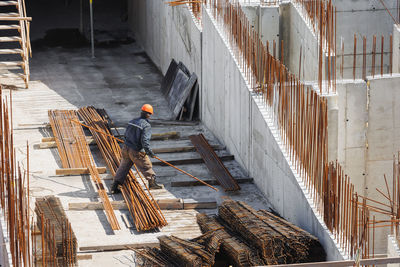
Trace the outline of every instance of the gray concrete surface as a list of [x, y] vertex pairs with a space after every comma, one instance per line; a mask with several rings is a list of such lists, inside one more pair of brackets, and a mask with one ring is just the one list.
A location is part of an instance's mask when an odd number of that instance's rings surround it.
[[131, 27], [145, 51], [158, 68], [165, 74], [172, 58], [178, 61], [182, 61], [191, 72], [195, 72], [201, 82], [201, 55], [202, 51], [201, 46], [201, 25], [197, 24], [188, 8], [184, 5], [175, 7], [170, 7], [169, 5], [158, 0], [141, 0], [137, 1], [129, 1], [129, 22]]
[[[388, 257], [400, 257], [400, 251], [398, 241], [395, 236], [391, 235], [389, 235], [387, 239], [388, 243], [387, 244], [387, 253]], [[388, 264], [387, 267], [399, 267], [400, 265], [400, 264]]]

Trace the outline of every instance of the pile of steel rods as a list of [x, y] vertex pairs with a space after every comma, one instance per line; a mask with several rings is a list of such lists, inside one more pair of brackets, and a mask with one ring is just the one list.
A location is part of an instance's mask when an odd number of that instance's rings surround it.
[[119, 230], [120, 227], [111, 204], [104, 186], [102, 182], [89, 147], [86, 141], [86, 137], [82, 128], [79, 124], [74, 123], [73, 121], [78, 121], [78, 117], [76, 111], [68, 110], [49, 110], [49, 118], [59, 151], [63, 166], [74, 167], [81, 167], [88, 168], [90, 173], [91, 178], [94, 183], [103, 204], [107, 218], [113, 230]]
[[56, 142], [62, 165], [63, 168], [81, 168], [86, 167], [83, 161], [83, 155], [80, 154], [77, 138], [74, 134], [73, 129], [78, 126], [70, 121], [77, 118], [76, 111], [70, 110], [49, 110], [48, 113], [50, 123]]
[[[41, 262], [45, 267], [46, 265], [53, 266], [74, 266], [76, 262], [77, 241], [63, 208], [59, 198], [52, 196], [45, 197], [36, 199], [35, 206], [35, 211], [37, 215], [37, 225], [38, 229], [41, 234], [41, 250], [37, 249], [35, 245], [33, 248], [35, 262]], [[36, 236], [35, 234], [34, 244], [37, 244]]]
[[7, 225], [9, 245], [9, 252], [11, 252], [12, 266], [32, 266], [33, 262], [31, 250], [31, 230], [29, 206], [29, 146], [27, 145], [26, 169], [22, 169], [16, 158], [16, 154], [14, 146], [12, 123], [12, 95], [10, 90], [9, 103], [7, 97], [3, 95], [3, 90], [0, 84], [0, 155], [1, 159], [0, 174], [0, 196], [2, 215]]
[[[158, 205], [138, 170], [136, 168], [136, 177], [131, 169], [126, 180], [122, 187], [122, 193], [138, 231], [150, 230], [167, 225], [167, 223]], [[90, 130], [98, 146], [107, 165], [114, 177], [121, 160], [121, 149], [116, 139], [112, 137], [112, 133], [108, 125], [107, 120], [98, 113], [94, 107], [80, 108], [78, 112], [84, 123], [91, 127]], [[141, 179], [147, 190], [147, 194], [140, 185], [137, 176]]]

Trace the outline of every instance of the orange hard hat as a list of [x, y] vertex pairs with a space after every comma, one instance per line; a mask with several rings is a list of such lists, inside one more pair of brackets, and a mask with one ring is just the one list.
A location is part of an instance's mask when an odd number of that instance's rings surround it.
[[144, 104], [141, 109], [143, 111], [147, 112], [151, 114], [153, 114], [153, 107], [149, 104]]

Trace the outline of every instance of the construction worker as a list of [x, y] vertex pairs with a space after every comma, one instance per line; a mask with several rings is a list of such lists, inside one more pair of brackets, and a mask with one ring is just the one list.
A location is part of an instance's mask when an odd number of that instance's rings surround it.
[[122, 158], [121, 163], [115, 175], [111, 190], [112, 194], [120, 193], [119, 185], [123, 184], [131, 167], [135, 164], [138, 169], [143, 175], [147, 179], [150, 189], [158, 189], [163, 188], [155, 182], [155, 173], [152, 168], [152, 164], [149, 158], [155, 156], [150, 147], [151, 131], [151, 126], [148, 120], [153, 113], [153, 107], [148, 104], [144, 104], [141, 109], [141, 117], [131, 120], [128, 124], [125, 134], [125, 143], [122, 149]]

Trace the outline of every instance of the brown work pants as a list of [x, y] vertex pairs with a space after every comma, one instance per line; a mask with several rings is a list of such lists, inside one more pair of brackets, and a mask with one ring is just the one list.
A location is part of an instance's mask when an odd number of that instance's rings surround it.
[[135, 164], [138, 169], [143, 175], [147, 180], [149, 180], [155, 177], [155, 173], [152, 168], [152, 164], [149, 158], [145, 152], [139, 152], [132, 149], [124, 145], [122, 149], [122, 158], [121, 163], [117, 171], [115, 176], [114, 181], [118, 182], [121, 184], [124, 182], [133, 164]]

